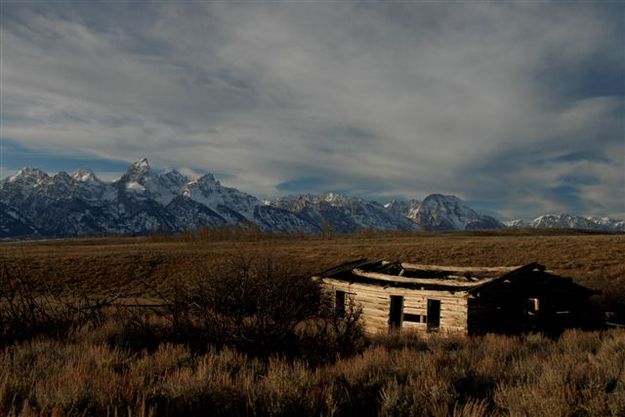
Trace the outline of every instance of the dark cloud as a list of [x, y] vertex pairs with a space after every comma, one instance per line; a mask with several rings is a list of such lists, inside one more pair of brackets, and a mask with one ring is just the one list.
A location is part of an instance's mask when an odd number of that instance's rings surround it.
[[[154, 165], [220, 172], [229, 176], [228, 184], [261, 195], [327, 190], [344, 191], [381, 200], [402, 195], [410, 199], [431, 192], [454, 193], [501, 217], [532, 216], [549, 210], [625, 216], [625, 151], [623, 119], [625, 105], [623, 5], [576, 3], [331, 3], [156, 3], [122, 2], [98, 4], [56, 2], [52, 5], [5, 4], [0, 32], [2, 47], [2, 135], [32, 151], [32, 166], [47, 155], [86, 155], [94, 160], [129, 161], [146, 154]], [[18, 159], [4, 158], [2, 164], [14, 169]]]
[[277, 184], [276, 188], [281, 191], [292, 193], [315, 193], [331, 191], [328, 187], [332, 187], [333, 186], [332, 182], [327, 179], [312, 177], [302, 177]]

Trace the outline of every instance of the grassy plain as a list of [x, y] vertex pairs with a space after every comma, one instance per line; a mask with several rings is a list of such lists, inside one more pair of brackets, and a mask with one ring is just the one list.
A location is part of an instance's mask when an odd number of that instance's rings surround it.
[[81, 288], [92, 293], [110, 290], [119, 291], [127, 296], [144, 296], [147, 286], [165, 289], [173, 282], [183, 283], [191, 274], [208, 274], [234, 256], [242, 255], [254, 258], [271, 258], [277, 263], [288, 265], [292, 271], [307, 276], [352, 259], [361, 258], [396, 260], [435, 264], [495, 266], [516, 265], [538, 262], [561, 275], [571, 277], [577, 282], [605, 292], [603, 298], [609, 301], [625, 300], [625, 234], [589, 234], [572, 232], [511, 230], [488, 233], [386, 233], [366, 232], [350, 235], [336, 235], [328, 237], [302, 236], [274, 236], [251, 234], [222, 235], [218, 233], [192, 234], [176, 237], [146, 237], [52, 240], [0, 244], [0, 260], [13, 276], [24, 277], [46, 283], [51, 286]]
[[[598, 332], [567, 331], [556, 340], [534, 334], [515, 336], [488, 335], [470, 338], [420, 338], [412, 334], [382, 335], [371, 340], [349, 339], [349, 353], [312, 360], [308, 354], [247, 354], [240, 348], [251, 339], [268, 342], [267, 337], [241, 330], [237, 343], [197, 347], [198, 329], [208, 333], [220, 320], [201, 322], [203, 310], [190, 322], [176, 310], [150, 317], [76, 315], [71, 306], [61, 310], [60, 324], [75, 321], [79, 326], [62, 327], [57, 333], [40, 330], [31, 337], [6, 341], [0, 351], [0, 416], [187, 416], [210, 415], [239, 416], [425, 416], [437, 417], [536, 416], [625, 416], [625, 331], [617, 329]], [[177, 286], [218, 277], [233, 259], [268, 260], [303, 278], [350, 259], [362, 257], [453, 265], [520, 265], [535, 261], [582, 284], [603, 291], [599, 300], [617, 311], [625, 306], [625, 235], [522, 231], [483, 233], [363, 233], [345, 236], [270, 236], [253, 233], [228, 233], [208, 232], [172, 237], [100, 238], [0, 243], [0, 272], [5, 291], [0, 308], [0, 323], [9, 333], [24, 324], [20, 320], [49, 323], [48, 312], [33, 296], [16, 315], [6, 308], [12, 301], [11, 285], [16, 282], [32, 283], [29, 289], [94, 296], [113, 293], [128, 299], [156, 300]], [[320, 333], [312, 339], [285, 341], [305, 350], [315, 346], [326, 349], [346, 333]], [[282, 293], [261, 288], [278, 302]], [[236, 319], [224, 334], [238, 331]]]

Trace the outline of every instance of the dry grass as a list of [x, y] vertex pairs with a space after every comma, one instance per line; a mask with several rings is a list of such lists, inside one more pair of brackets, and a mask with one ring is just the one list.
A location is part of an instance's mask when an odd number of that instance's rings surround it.
[[498, 231], [490, 233], [447, 233], [443, 234], [395, 233], [365, 233], [327, 238], [304, 236], [237, 235], [233, 237], [193, 235], [178, 237], [80, 239], [40, 242], [0, 243], [0, 261], [17, 277], [24, 277], [58, 287], [85, 290], [92, 294], [117, 291], [127, 296], [145, 297], [149, 287], [163, 290], [173, 281], [183, 283], [191, 277], [220, 267], [234, 254], [264, 258], [270, 254], [273, 259], [286, 265], [302, 276], [307, 276], [348, 260], [362, 257], [392, 259], [425, 263], [492, 266], [525, 264], [535, 261], [545, 265], [556, 273], [573, 278], [580, 283], [603, 291], [605, 300], [612, 302], [625, 300], [625, 234], [556, 234], [552, 231], [545, 235], [520, 231]]
[[430, 339], [421, 341], [419, 348], [389, 349], [379, 343], [358, 355], [316, 368], [297, 361], [293, 362], [274, 358], [267, 361], [252, 359], [228, 349], [196, 356], [187, 347], [163, 344], [156, 352], [136, 354], [103, 346], [87, 339], [66, 343], [41, 341], [5, 349], [0, 355], [0, 414], [8, 416], [99, 416], [108, 415], [177, 416], [206, 415], [244, 416], [330, 416], [545, 416], [622, 416], [625, 412], [625, 333], [618, 331], [595, 333], [567, 331], [557, 342], [534, 334], [521, 337], [490, 336], [468, 339]]
[[[0, 354], [0, 416], [184, 416], [207, 415], [242, 416], [544, 416], [625, 416], [625, 331], [619, 330], [600, 332], [567, 331], [557, 340], [533, 334], [514, 337], [489, 335], [472, 338], [427, 338], [406, 334], [385, 335], [366, 342], [337, 328], [317, 333], [295, 321], [278, 330], [274, 325], [282, 308], [278, 303], [257, 303], [253, 300], [281, 297], [274, 276], [258, 269], [231, 282], [232, 274], [223, 275], [224, 267], [234, 255], [248, 259], [269, 259], [284, 267], [278, 275], [303, 278], [349, 259], [364, 257], [459, 265], [516, 265], [536, 261], [579, 282], [604, 291], [603, 300], [616, 308], [625, 306], [625, 235], [616, 235], [513, 232], [427, 234], [369, 233], [347, 236], [270, 236], [254, 233], [188, 235], [177, 237], [83, 239], [0, 244], [2, 291], [27, 285], [28, 303], [5, 323], [10, 331], [14, 322], [46, 324], [49, 303], [36, 294], [53, 294], [61, 319], [77, 323], [59, 327], [59, 332], [32, 332], [31, 338], [6, 338]], [[167, 310], [139, 317], [122, 308], [104, 317], [93, 299], [107, 300], [111, 293], [150, 302], [160, 299], [183, 300]], [[288, 332], [297, 341], [285, 341], [290, 351], [270, 345], [259, 354], [241, 343], [263, 335], [246, 333], [246, 325], [264, 317], [269, 340]], [[254, 301], [243, 313], [217, 304], [220, 289], [236, 288], [238, 282], [253, 290], [248, 298], [234, 299], [233, 308]], [[226, 341], [217, 345], [214, 338], [192, 339], [209, 334], [229, 335]], [[219, 276], [223, 285], [208, 290], [202, 283]], [[337, 352], [347, 346], [341, 358], [320, 351], [321, 347]], [[307, 297], [295, 285], [292, 297]], [[306, 311], [299, 313], [304, 324], [311, 318]], [[196, 306], [192, 310], [177, 309], [180, 304]]]

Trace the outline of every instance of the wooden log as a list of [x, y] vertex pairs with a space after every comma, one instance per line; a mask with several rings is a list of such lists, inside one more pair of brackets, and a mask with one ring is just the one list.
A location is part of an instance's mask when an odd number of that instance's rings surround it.
[[[390, 296], [404, 296], [403, 314], [415, 314], [427, 316], [427, 305], [429, 299], [440, 300], [440, 331], [467, 332], [469, 297], [468, 293], [462, 291], [452, 292], [445, 290], [425, 290], [391, 287], [375, 284], [350, 282], [329, 278], [324, 278], [324, 287], [330, 294], [337, 290], [345, 291], [356, 304], [362, 307], [362, 313], [363, 327], [367, 333], [372, 333], [389, 330]], [[403, 322], [402, 327], [424, 331], [428, 330], [426, 323], [410, 322]]]
[[404, 288], [385, 286], [375, 283], [349, 283], [345, 281], [329, 278], [324, 278], [323, 282], [326, 285], [330, 285], [354, 294], [369, 292], [377, 294], [398, 295], [406, 296], [410, 295], [414, 296], [417, 295], [438, 299], [439, 297], [462, 298], [467, 298], [470, 296], [466, 292], [460, 289], [456, 291], [444, 290], [409, 288]]
[[509, 266], [491, 267], [473, 266], [469, 267], [465, 266], [455, 266], [419, 264], [407, 263], [401, 263], [401, 265], [404, 269], [411, 270], [426, 270], [439, 271], [462, 272], [509, 272], [518, 269], [523, 266]]
[[437, 285], [451, 287], [458, 287], [469, 288], [474, 287], [489, 281], [491, 279], [483, 279], [472, 281], [470, 281], [463, 277], [454, 277], [454, 279], [426, 278], [412, 278], [391, 275], [374, 272], [369, 272], [356, 268], [352, 270], [352, 274], [357, 276], [374, 280], [391, 282], [404, 283], [428, 285]]

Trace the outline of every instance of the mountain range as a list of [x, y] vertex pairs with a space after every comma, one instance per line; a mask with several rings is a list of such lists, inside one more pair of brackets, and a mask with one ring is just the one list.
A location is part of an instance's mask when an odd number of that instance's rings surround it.
[[223, 185], [210, 174], [191, 179], [174, 170], [161, 174], [155, 173], [145, 158], [132, 164], [120, 178], [112, 182], [101, 181], [91, 170], [81, 169], [71, 174], [64, 172], [51, 175], [37, 168], [24, 168], [12, 176], [0, 181], [0, 238], [31, 236], [38, 237], [59, 237], [110, 233], [119, 234], [146, 234], [160, 231], [173, 233], [205, 227], [215, 227], [235, 225], [257, 225], [262, 231], [315, 233], [327, 230], [343, 233], [366, 229], [391, 230], [468, 230], [512, 227], [569, 227], [602, 230], [625, 230], [625, 222], [604, 218], [583, 218], [565, 215], [557, 216], [543, 216], [531, 222], [515, 221], [507, 225], [490, 216], [478, 213], [456, 196], [432, 194], [421, 201], [394, 201], [384, 205], [373, 201], [332, 193], [317, 195], [306, 194], [262, 201], [254, 196]]
[[625, 221], [621, 220], [616, 220], [609, 217], [589, 216], [578, 216], [563, 213], [559, 214], [552, 214], [542, 215], [532, 220], [528, 221], [522, 219], [518, 219], [504, 222], [506, 227], [527, 228], [548, 228], [569, 229], [592, 230], [598, 231], [619, 232], [625, 231]]

